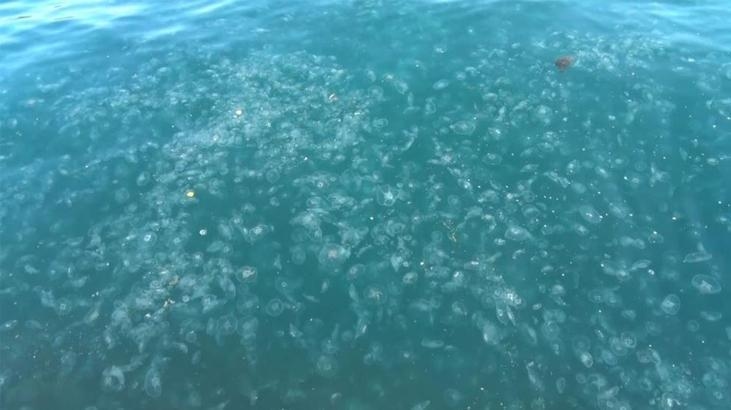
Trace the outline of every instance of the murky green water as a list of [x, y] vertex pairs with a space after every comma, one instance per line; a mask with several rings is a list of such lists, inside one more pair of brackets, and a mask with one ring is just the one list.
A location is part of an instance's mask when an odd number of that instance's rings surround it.
[[731, 7], [724, 2], [433, 2], [419, 1], [267, 2], [25, 1], [0, 4], [0, 408], [18, 409], [725, 409], [731, 392], [731, 305], [729, 299], [731, 256]]

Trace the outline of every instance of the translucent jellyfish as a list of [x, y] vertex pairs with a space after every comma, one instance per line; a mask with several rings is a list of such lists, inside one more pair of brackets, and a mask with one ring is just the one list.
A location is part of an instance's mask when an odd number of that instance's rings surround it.
[[575, 59], [573, 56], [569, 55], [565, 55], [557, 58], [554, 62], [554, 64], [559, 71], [564, 71], [571, 67], [573, 64]]
[[591, 354], [588, 351], [578, 352], [579, 359], [580, 361], [585, 367], [590, 368], [594, 365], [594, 360]]
[[232, 314], [227, 314], [227, 315], [220, 317], [217, 322], [217, 328], [218, 334], [223, 335], [230, 335], [234, 333], [237, 329], [238, 323], [237, 318]]
[[494, 293], [495, 297], [503, 301], [507, 304], [514, 307], [520, 306], [523, 302], [522, 298], [518, 295], [516, 291], [510, 288], [499, 288]]
[[407, 272], [402, 278], [402, 283], [405, 285], [411, 285], [415, 283], [418, 279], [418, 275], [417, 273], [412, 271], [413, 272]]
[[248, 318], [250, 319], [243, 320], [240, 325], [238, 331], [243, 341], [253, 341], [256, 337], [258, 327], [259, 323], [256, 318]]
[[720, 312], [716, 311], [701, 311], [700, 314], [701, 318], [709, 322], [716, 322], [722, 319], [724, 315]]
[[116, 190], [114, 194], [114, 198], [117, 203], [122, 204], [128, 201], [130, 197], [130, 195], [129, 191], [125, 188], [121, 188], [117, 190]]
[[689, 320], [686, 325], [686, 329], [687, 328], [689, 332], [694, 333], [692, 332], [697, 332], [700, 328], [700, 324], [698, 321], [694, 320]]
[[62, 298], [58, 300], [56, 307], [56, 311], [58, 315], [64, 316], [70, 313], [72, 309], [71, 301], [64, 298]]
[[585, 221], [592, 224], [597, 224], [602, 221], [603, 217], [590, 205], [583, 205], [578, 208], [578, 212]]
[[318, 260], [324, 268], [331, 270], [339, 268], [350, 256], [350, 251], [346, 248], [338, 244], [328, 243], [323, 246], [318, 255]]
[[72, 351], [65, 351], [61, 357], [60, 362], [60, 369], [62, 374], [67, 375], [71, 373], [74, 369], [77, 363], [78, 358], [76, 353]]
[[136, 182], [137, 186], [142, 187], [146, 186], [150, 181], [150, 176], [147, 172], [143, 172], [137, 177]]
[[393, 188], [389, 186], [385, 186], [379, 188], [376, 192], [376, 200], [379, 205], [389, 207], [394, 205], [398, 198], [398, 192], [393, 189]]
[[271, 230], [269, 226], [263, 224], [259, 224], [249, 229], [245, 230], [245, 238], [249, 243], [254, 243], [260, 240], [266, 236]]
[[349, 280], [354, 280], [359, 278], [365, 274], [366, 273], [366, 269], [365, 265], [361, 264], [355, 264], [349, 268], [347, 272], [347, 276]]
[[565, 378], [561, 377], [559, 377], [556, 381], [555, 383], [557, 392], [560, 394], [563, 394], [566, 388], [566, 386], [567, 382]]
[[377, 129], [381, 129], [385, 128], [388, 124], [389, 123], [387, 119], [382, 118], [378, 118], [373, 120], [373, 126]]
[[448, 407], [452, 408], [459, 407], [464, 399], [464, 395], [459, 391], [453, 388], [447, 388], [444, 393], [445, 402]]
[[547, 339], [555, 341], [560, 339], [561, 335], [561, 329], [558, 323], [554, 321], [545, 321], [541, 326], [541, 331], [544, 337]]
[[444, 347], [445, 344], [444, 341], [437, 339], [427, 338], [423, 338], [421, 341], [421, 346], [426, 348], [429, 349], [438, 349]]
[[680, 308], [680, 300], [678, 296], [674, 294], [668, 294], [663, 300], [660, 305], [661, 310], [668, 315], [673, 315], [677, 314]]
[[276, 169], [271, 169], [265, 172], [265, 178], [269, 183], [273, 184], [276, 183], [279, 179], [280, 178], [280, 174], [278, 170]]
[[494, 346], [498, 344], [502, 338], [502, 331], [495, 324], [485, 320], [482, 324], [481, 328], [483, 339], [488, 345], [492, 345]]
[[364, 364], [369, 365], [374, 365], [382, 362], [383, 358], [383, 344], [376, 342], [370, 345], [366, 354], [363, 359]]
[[153, 366], [147, 372], [145, 376], [144, 385], [144, 389], [147, 395], [153, 398], [157, 398], [161, 396], [162, 390], [161, 376], [158, 369]]
[[226, 299], [234, 299], [236, 296], [236, 286], [229, 276], [223, 275], [219, 277], [218, 282], [219, 286], [225, 295]]
[[125, 384], [125, 377], [123, 372], [121, 368], [117, 366], [111, 366], [103, 371], [102, 376], [102, 386], [104, 390], [112, 392], [119, 392], [124, 388]]
[[442, 90], [448, 87], [449, 85], [449, 81], [445, 79], [440, 79], [433, 84], [432, 88], [437, 91]]
[[542, 123], [546, 125], [550, 124], [553, 116], [553, 110], [547, 106], [543, 105], [539, 105], [536, 109], [536, 116]]
[[248, 266], [243, 266], [239, 271], [237, 277], [241, 283], [248, 283], [252, 282], [256, 279], [257, 273], [256, 267]]
[[398, 93], [403, 95], [403, 94], [407, 93], [409, 88], [407, 83], [401, 80], [396, 80], [392, 83], [395, 89]]
[[431, 402], [430, 400], [424, 400], [412, 406], [410, 410], [425, 410], [430, 406]]
[[476, 122], [473, 120], [463, 120], [455, 123], [450, 126], [450, 129], [456, 134], [468, 136], [473, 134], [476, 129]]
[[637, 340], [636, 336], [632, 333], [628, 332], [622, 332], [620, 336], [620, 339], [625, 348], [630, 349], [634, 349], [637, 345]]
[[435, 113], [436, 113], [437, 109], [436, 104], [433, 98], [427, 98], [425, 103], [424, 110], [424, 114], [427, 115], [431, 115]]
[[157, 235], [153, 232], [148, 232], [142, 235], [142, 241], [147, 244], [154, 244], [157, 240]]
[[316, 363], [316, 370], [319, 375], [325, 377], [329, 378], [335, 376], [337, 373], [337, 364], [335, 360], [330, 356], [326, 355], [321, 355], [318, 359]]
[[505, 234], [505, 238], [509, 240], [516, 241], [524, 241], [530, 239], [531, 235], [529, 231], [524, 228], [517, 225], [511, 225], [506, 229]]
[[302, 265], [306, 261], [307, 257], [306, 249], [302, 246], [298, 245], [294, 245], [290, 250], [290, 259], [294, 265]]
[[642, 259], [635, 262], [634, 262], [630, 268], [630, 271], [633, 271], [641, 269], [648, 269], [651, 264], [650, 260]]
[[266, 314], [272, 317], [276, 317], [282, 314], [285, 308], [284, 304], [281, 300], [277, 298], [272, 298], [267, 304], [265, 308]]
[[691, 279], [691, 283], [694, 288], [701, 294], [706, 295], [711, 294], [715, 294], [720, 292], [722, 288], [720, 283], [717, 279], [712, 276], [704, 274], [697, 274]]
[[684, 257], [683, 262], [686, 263], [698, 263], [707, 261], [712, 259], [712, 255], [703, 250], [695, 252], [689, 253]]
[[12, 319], [0, 325], [0, 332], [6, 331], [10, 331], [16, 328], [19, 322], [18, 320], [14, 319]]
[[656, 244], [660, 244], [664, 243], [664, 236], [656, 231], [652, 231], [648, 236], [648, 241], [651, 243]]
[[466, 305], [463, 302], [459, 301], [455, 301], [451, 306], [451, 312], [456, 315], [459, 316], [467, 316], [468, 314], [468, 309]]
[[533, 360], [525, 365], [529, 380], [536, 390], [540, 391], [544, 390], [544, 384], [540, 376], [538, 367]]
[[618, 337], [612, 337], [609, 342], [611, 342], [609, 344], [611, 351], [615, 354], [619, 356], [623, 356], [626, 355], [628, 350], [621, 339]]

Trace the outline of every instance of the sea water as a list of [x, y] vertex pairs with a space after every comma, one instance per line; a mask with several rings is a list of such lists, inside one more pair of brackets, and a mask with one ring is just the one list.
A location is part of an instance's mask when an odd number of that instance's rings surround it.
[[690, 1], [183, 1], [21, 0], [0, 4], [0, 409], [727, 409], [731, 398], [731, 7], [726, 0]]

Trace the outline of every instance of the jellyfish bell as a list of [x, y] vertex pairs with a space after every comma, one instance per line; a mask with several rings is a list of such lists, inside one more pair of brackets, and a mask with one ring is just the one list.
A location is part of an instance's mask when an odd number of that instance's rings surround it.
[[556, 67], [559, 71], [564, 71], [571, 67], [575, 61], [574, 57], [569, 55], [565, 55], [557, 58], [554, 63]]

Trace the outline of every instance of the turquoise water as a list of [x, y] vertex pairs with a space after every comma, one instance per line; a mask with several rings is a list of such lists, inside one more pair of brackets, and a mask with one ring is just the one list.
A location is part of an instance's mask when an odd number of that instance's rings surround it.
[[[337, 1], [24, 1], [0, 4], [0, 409], [726, 409], [731, 398], [731, 45], [731, 7], [725, 0], [644, 2], [544, 1], [519, 2]], [[554, 63], [563, 55], [572, 63], [562, 71]]]

